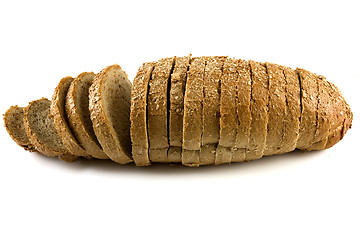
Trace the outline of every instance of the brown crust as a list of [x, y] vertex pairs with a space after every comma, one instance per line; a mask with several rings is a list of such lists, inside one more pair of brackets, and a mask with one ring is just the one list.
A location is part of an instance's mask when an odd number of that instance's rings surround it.
[[200, 165], [208, 165], [215, 164], [216, 154], [217, 144], [206, 144], [208, 145], [201, 146], [199, 158]]
[[300, 118], [301, 107], [300, 104], [300, 81], [296, 72], [296, 71], [288, 67], [280, 66], [283, 71], [285, 77], [286, 103], [286, 109], [283, 139], [283, 146], [279, 153], [280, 154], [292, 151], [296, 148], [296, 144], [299, 136]]
[[[206, 61], [207, 57], [202, 57], [198, 58], [192, 58], [187, 77], [187, 79], [184, 100], [184, 109], [183, 132], [183, 141], [182, 146], [183, 150], [182, 159], [182, 164], [189, 166], [199, 166], [200, 162], [199, 158], [199, 153], [201, 146], [202, 124], [202, 111], [203, 89], [203, 84]], [[198, 151], [195, 153], [191, 153], [187, 151], [184, 156], [184, 150]], [[189, 156], [195, 156], [194, 158], [190, 158]]]
[[266, 140], [266, 147], [264, 151], [264, 155], [269, 155], [278, 154], [280, 150], [284, 144], [283, 140], [284, 130], [284, 120], [286, 112], [285, 84], [285, 78], [282, 70], [278, 65], [266, 62], [268, 63], [265, 63], [267, 70], [269, 81], [269, 91], [268, 126], [268, 130]]
[[[176, 57], [160, 59], [156, 64], [152, 73], [149, 83], [147, 113], [148, 134], [149, 144], [149, 153], [150, 161], [155, 162], [168, 162], [167, 157], [162, 157], [164, 156], [163, 151], [157, 151], [160, 149], [165, 149], [167, 151], [169, 147], [168, 132], [168, 89], [169, 81]], [[162, 153], [159, 155], [157, 154]]]
[[[68, 122], [76, 138], [80, 144], [85, 150], [87, 154], [95, 158], [104, 159], [110, 159], [103, 151], [93, 132], [94, 137], [90, 135], [89, 130], [86, 129], [85, 124], [81, 116], [79, 108], [76, 103], [78, 102], [77, 98], [81, 96], [77, 96], [78, 88], [83, 80], [84, 82], [87, 78], [94, 79], [95, 74], [91, 72], [84, 72], [77, 76], [71, 83], [66, 96], [66, 102], [65, 106]], [[89, 121], [91, 121], [89, 115]], [[93, 129], [90, 130], [93, 131]]]
[[246, 160], [252, 160], [262, 158], [264, 150], [266, 141], [267, 130], [268, 116], [268, 78], [264, 64], [250, 60], [249, 63], [250, 63], [252, 83], [251, 103], [251, 107], [250, 105], [252, 119], [251, 126], [249, 143], [249, 147], [246, 154]]
[[[31, 124], [29, 120], [30, 108], [39, 102], [44, 101], [45, 101], [49, 102], [49, 108], [50, 106], [50, 101], [49, 100], [45, 98], [41, 98], [41, 99], [30, 102], [28, 106], [24, 108], [24, 126], [27, 134], [30, 140], [33, 145], [37, 150], [38, 151], [43, 154], [50, 157], [54, 157], [66, 154], [68, 154], [68, 153], [65, 148], [65, 146], [63, 151], [59, 151], [54, 149], [47, 145], [47, 143], [40, 140], [36, 132], [32, 129]], [[74, 160], [76, 159], [75, 157]]]
[[[132, 158], [122, 149], [119, 141], [116, 135], [115, 131], [111, 125], [108, 118], [105, 113], [103, 104], [102, 93], [102, 88], [105, 83], [105, 78], [108, 72], [114, 68], [118, 69], [121, 72], [126, 75], [122, 70], [119, 65], [113, 65], [104, 69], [99, 73], [95, 77], [92, 85], [89, 90], [89, 108], [94, 129], [97, 138], [104, 151], [110, 158], [112, 160], [121, 164], [132, 162]], [[128, 84], [130, 88], [132, 83], [128, 82]], [[130, 135], [129, 140], [130, 142]]]
[[149, 146], [148, 139], [147, 114], [147, 101], [149, 82], [155, 63], [150, 61], [149, 63], [145, 63], [140, 67], [134, 80], [131, 95], [131, 108], [130, 117], [131, 125], [130, 132], [132, 143], [132, 153], [134, 161], [137, 166], [147, 166], [151, 164], [148, 151]]
[[[4, 125], [8, 133], [13, 140], [15, 142], [21, 147], [26, 150], [31, 152], [35, 152], [37, 151], [33, 145], [32, 144], [29, 138], [28, 138], [25, 130], [23, 118], [24, 118], [24, 108], [17, 105], [13, 106], [12, 106], [5, 112], [4, 117]], [[18, 116], [20, 119], [20, 126], [14, 126], [6, 119], [10, 118], [16, 114], [21, 114]], [[14, 128], [20, 128], [20, 130], [24, 132], [24, 134], [27, 139], [24, 140], [19, 138], [13, 131]]]
[[85, 151], [76, 138], [70, 128], [65, 111], [65, 101], [67, 92], [70, 85], [73, 80], [73, 77], [63, 77], [60, 81], [55, 90], [52, 97], [50, 111], [50, 116], [53, 118], [55, 127], [58, 132], [61, 139], [65, 147], [71, 154], [85, 157], [89, 157], [88, 153]]
[[297, 148], [304, 150], [312, 144], [315, 136], [317, 121], [317, 76], [313, 73], [309, 71], [303, 69], [297, 68], [296, 70], [299, 75], [300, 80], [301, 92], [301, 109], [302, 109], [301, 113], [299, 134], [299, 138], [297, 144]]

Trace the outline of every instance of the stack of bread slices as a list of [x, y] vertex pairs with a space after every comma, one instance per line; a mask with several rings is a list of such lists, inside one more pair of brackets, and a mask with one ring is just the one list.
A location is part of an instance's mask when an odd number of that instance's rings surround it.
[[297, 148], [303, 150], [319, 150], [331, 147], [341, 140], [351, 126], [352, 112], [337, 87], [321, 76], [302, 69], [293, 69], [275, 64], [241, 60], [227, 57], [194, 57], [190, 56], [165, 58], [155, 62], [147, 62], [140, 67], [132, 85], [126, 74], [119, 65], [109, 66], [97, 74], [85, 72], [75, 78], [67, 77], [62, 79], [56, 88], [51, 101], [44, 98], [31, 102], [25, 108], [13, 106], [4, 115], [6, 129], [15, 142], [27, 150], [38, 152], [48, 156], [56, 156], [67, 161], [73, 161], [80, 157], [88, 158], [109, 159], [122, 164], [134, 161], [137, 166], [149, 166], [152, 162], [173, 163], [181, 163], [187, 166], [195, 166], [249, 161], [268, 155], [281, 154], [292, 151]]

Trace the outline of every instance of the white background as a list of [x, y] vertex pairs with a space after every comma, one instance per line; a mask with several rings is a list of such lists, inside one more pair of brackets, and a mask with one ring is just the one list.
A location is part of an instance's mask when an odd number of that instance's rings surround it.
[[295, 152], [280, 156], [267, 157], [250, 163], [192, 169], [161, 166], [138, 168], [132, 165], [121, 166], [109, 161], [83, 160], [70, 164], [59, 160], [24, 151], [11, 140], [4, 127], [0, 127], [0, 239], [234, 239], [360, 239], [360, 158], [358, 153], [359, 119], [359, 24], [360, 20], [357, 1], [208, 1], [204, 2], [192, 1], [82, 1], [0, 1], [0, 113], [12, 105], [26, 106], [29, 101], [43, 97], [50, 97], [59, 80], [66, 75], [75, 76], [84, 71], [99, 71], [106, 66], [119, 63], [132, 80], [142, 62], [158, 60], [163, 57], [188, 55], [227, 55], [238, 58], [273, 62], [292, 67], [301, 67], [325, 76], [342, 90], [354, 113], [353, 127], [341, 142], [329, 150], [316, 152]]

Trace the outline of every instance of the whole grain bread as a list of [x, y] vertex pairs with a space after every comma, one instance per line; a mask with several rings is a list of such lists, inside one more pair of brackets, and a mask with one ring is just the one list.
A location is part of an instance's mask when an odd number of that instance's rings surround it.
[[148, 96], [147, 115], [148, 130], [149, 148], [149, 153], [150, 161], [155, 162], [168, 162], [167, 156], [167, 152], [169, 147], [168, 124], [168, 99], [169, 81], [174, 65], [175, 57], [159, 60], [154, 67], [149, 84]]
[[96, 75], [92, 84], [89, 90], [89, 104], [90, 116], [92, 121], [95, 134], [103, 150], [110, 158], [112, 160], [121, 164], [132, 162], [130, 132], [130, 112], [131, 90], [131, 83], [128, 79], [127, 74], [123, 71], [119, 65], [113, 65], [104, 69]]
[[78, 141], [69, 125], [68, 119], [65, 112], [65, 105], [66, 97], [69, 87], [73, 80], [73, 77], [63, 77], [60, 81], [55, 90], [52, 97], [50, 111], [50, 116], [53, 118], [55, 127], [58, 132], [61, 139], [64, 145], [68, 152], [74, 155], [86, 157], [89, 157], [89, 155], [84, 149]]
[[32, 144], [36, 149], [39, 152], [47, 156], [52, 157], [59, 156], [62, 160], [72, 161], [78, 158], [73, 155], [69, 154], [62, 141], [54, 125], [54, 120], [50, 116], [50, 107], [51, 103], [47, 98], [43, 98], [29, 103], [29, 104], [24, 110], [24, 122], [25, 130]]
[[261, 63], [253, 61], [249, 61], [250, 65], [252, 82], [251, 103], [250, 107], [251, 111], [251, 126], [249, 144], [246, 155], [246, 160], [251, 160], [261, 158], [263, 154], [266, 142], [267, 131], [268, 115], [268, 100], [269, 96], [268, 89], [268, 78], [266, 70], [265, 65]]
[[24, 108], [16, 105], [17, 106], [12, 106], [5, 112], [4, 117], [4, 121], [5, 127], [8, 133], [13, 140], [20, 146], [26, 150], [31, 152], [36, 151], [35, 147], [32, 144], [26, 133], [24, 125]]
[[89, 104], [89, 89], [93, 82], [95, 74], [91, 72], [84, 72], [77, 76], [71, 83], [67, 93], [65, 106], [67, 119], [70, 126], [76, 138], [80, 144], [85, 150], [87, 154], [95, 158], [102, 159], [110, 159], [103, 151], [95, 135], [90, 117]]
[[147, 126], [147, 114], [148, 94], [149, 82], [154, 68], [155, 62], [149, 62], [143, 64], [139, 69], [135, 77], [133, 82], [133, 86], [131, 94], [131, 110], [130, 114], [131, 126], [130, 131], [131, 135], [132, 147], [132, 154], [134, 161], [137, 166], [147, 166], [151, 164], [149, 157], [148, 127]]

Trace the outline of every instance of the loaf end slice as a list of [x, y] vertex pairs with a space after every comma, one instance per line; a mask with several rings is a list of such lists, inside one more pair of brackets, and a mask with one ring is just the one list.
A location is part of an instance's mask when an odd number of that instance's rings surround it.
[[65, 106], [68, 122], [76, 138], [88, 154], [95, 158], [102, 159], [110, 159], [103, 151], [95, 135], [90, 117], [89, 104], [89, 89], [93, 81], [95, 74], [91, 72], [84, 72], [77, 76], [71, 83], [66, 96], [66, 102]]
[[68, 152], [74, 155], [86, 157], [90, 157], [89, 156], [84, 149], [80, 144], [74, 135], [68, 123], [68, 120], [65, 111], [65, 101], [66, 97], [69, 87], [73, 80], [73, 77], [66, 77], [61, 79], [53, 94], [51, 102], [50, 111], [50, 115], [53, 119], [55, 128], [56, 128], [63, 143]]
[[17, 106], [12, 106], [5, 112], [4, 117], [4, 121], [5, 127], [8, 133], [13, 140], [20, 146], [26, 150], [30, 151], [31, 152], [36, 151], [35, 147], [32, 144], [26, 133], [24, 125], [24, 108], [16, 105]]
[[125, 164], [133, 161], [131, 155], [130, 124], [131, 83], [128, 79], [127, 74], [122, 70], [120, 66], [115, 64], [104, 69], [96, 75], [89, 91], [89, 103], [90, 115], [93, 125], [95, 134], [103, 150], [112, 160], [121, 164]]
[[54, 125], [54, 121], [50, 116], [50, 107], [51, 103], [47, 98], [43, 98], [29, 103], [29, 104], [24, 110], [24, 124], [26, 132], [31, 142], [39, 152], [47, 156], [52, 157], [58, 156], [62, 159], [68, 161], [73, 161], [77, 158], [69, 153], [65, 147]]

